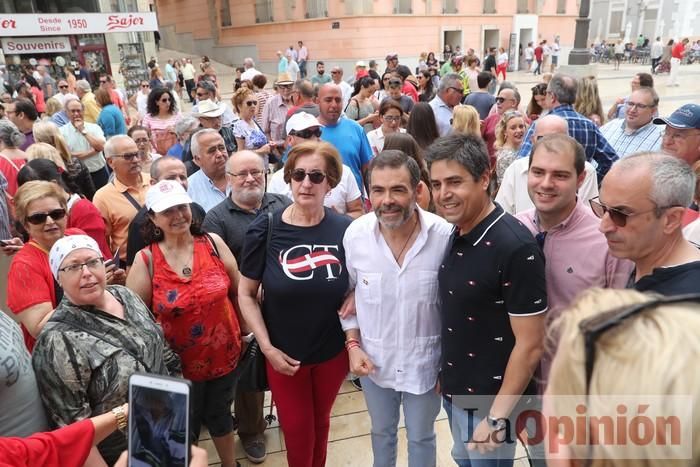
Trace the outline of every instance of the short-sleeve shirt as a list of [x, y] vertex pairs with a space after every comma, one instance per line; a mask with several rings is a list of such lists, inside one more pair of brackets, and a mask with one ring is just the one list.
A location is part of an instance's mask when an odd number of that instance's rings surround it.
[[[67, 124], [59, 128], [60, 133], [62, 134], [71, 153], [78, 153], [92, 150], [90, 143], [72, 124]], [[82, 159], [85, 165], [91, 173], [101, 169], [107, 164], [102, 152], [87, 158]], [[86, 120], [84, 124], [84, 128], [89, 134], [100, 138], [105, 139], [102, 129], [96, 124], [90, 123]]]
[[266, 246], [268, 223], [268, 215], [259, 216], [249, 227], [243, 251], [240, 270], [242, 275], [253, 280], [261, 281], [264, 291], [262, 313], [272, 345], [304, 365], [324, 362], [334, 357], [343, 350], [345, 337], [337, 314], [348, 288], [348, 276], [342, 239], [351, 219], [325, 208], [325, 215], [318, 225], [307, 227], [290, 225], [282, 220], [283, 209], [273, 214], [272, 236], [269, 250]]
[[[500, 389], [511, 352], [516, 342], [509, 320], [511, 315], [519, 317], [544, 313], [547, 308], [544, 256], [531, 234], [524, 225], [496, 204], [495, 209], [468, 233], [455, 232], [438, 276], [440, 297], [442, 304], [442, 392], [447, 397], [454, 395], [496, 395]], [[532, 380], [523, 394], [535, 394], [536, 386]]]
[[265, 145], [268, 141], [262, 129], [254, 122], [250, 124], [241, 118], [233, 124], [233, 134], [235, 138], [243, 139], [245, 142], [245, 149], [252, 150], [257, 149]]
[[466, 98], [464, 102], [466, 105], [470, 105], [477, 109], [479, 116], [480, 120], [485, 120], [489, 115], [489, 113], [495, 102], [494, 96], [487, 92], [480, 92], [476, 91], [469, 94]]
[[410, 113], [414, 105], [414, 101], [407, 95], [403, 95], [397, 100], [387, 95], [382, 101], [383, 102], [387, 100], [392, 100], [401, 106], [403, 112], [407, 114]]
[[664, 295], [677, 295], [691, 293], [697, 293], [700, 289], [700, 261], [694, 261], [692, 262], [670, 267], [662, 267], [653, 269], [652, 273], [639, 279], [639, 280], [631, 285], [634, 289], [641, 292], [655, 292]]
[[328, 125], [323, 128], [321, 139], [332, 144], [339, 152], [342, 158], [343, 164], [350, 167], [355, 177], [358, 187], [363, 187], [362, 167], [370, 162], [373, 155], [368, 139], [362, 127], [356, 122], [342, 117], [335, 125]]

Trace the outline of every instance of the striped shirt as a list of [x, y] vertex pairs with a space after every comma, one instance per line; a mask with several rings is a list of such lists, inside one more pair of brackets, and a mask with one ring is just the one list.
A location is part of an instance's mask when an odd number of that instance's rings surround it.
[[631, 132], [627, 130], [624, 118], [618, 118], [609, 122], [601, 127], [600, 131], [614, 149], [621, 159], [629, 155], [641, 152], [658, 151], [661, 147], [662, 139], [660, 127], [651, 122]]
[[[599, 182], [608, 171], [614, 162], [619, 159], [615, 151], [592, 121], [574, 110], [573, 106], [565, 104], [557, 107], [551, 110], [548, 115], [556, 115], [562, 117], [567, 121], [569, 129], [569, 135], [578, 141], [584, 148], [587, 161], [594, 160], [593, 164], [596, 166]], [[532, 136], [537, 122], [535, 121], [530, 126], [527, 133], [524, 138], [519, 153], [519, 157], [529, 157], [532, 147]]]

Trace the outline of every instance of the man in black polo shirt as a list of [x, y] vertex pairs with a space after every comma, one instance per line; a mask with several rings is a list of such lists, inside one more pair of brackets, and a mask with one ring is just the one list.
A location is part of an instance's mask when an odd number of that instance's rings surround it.
[[[215, 233], [221, 237], [232, 252], [236, 260], [240, 264], [245, 235], [249, 226], [260, 213], [274, 212], [291, 204], [291, 200], [282, 195], [265, 193], [264, 186], [265, 173], [262, 157], [251, 151], [240, 151], [232, 155], [228, 160], [226, 166], [226, 176], [231, 194], [223, 201], [208, 211], [204, 220], [203, 229], [208, 232]], [[234, 407], [239, 426], [238, 431], [246, 456], [252, 463], [262, 463], [266, 457], [265, 439], [263, 435], [266, 425], [263, 415], [264, 393], [237, 391]]]
[[[507, 420], [520, 401], [530, 399], [522, 396], [536, 394], [536, 387], [532, 378], [543, 351], [544, 333], [544, 315], [547, 305], [543, 254], [532, 235], [520, 222], [491, 201], [489, 159], [485, 144], [477, 136], [452, 134], [438, 140], [428, 148], [426, 156], [429, 166], [434, 198], [439, 213], [457, 227], [441, 267], [438, 278], [441, 298], [442, 336], [441, 386], [444, 406], [449, 417], [454, 443], [452, 455], [459, 467], [472, 465], [472, 461], [480, 459], [479, 465], [511, 465], [515, 449], [514, 424]], [[475, 406], [474, 400], [464, 396], [478, 396], [480, 402]]]

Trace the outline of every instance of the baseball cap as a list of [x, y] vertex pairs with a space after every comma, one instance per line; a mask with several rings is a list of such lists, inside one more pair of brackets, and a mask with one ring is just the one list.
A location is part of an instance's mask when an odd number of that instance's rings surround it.
[[188, 204], [193, 202], [183, 187], [178, 182], [171, 180], [163, 180], [149, 188], [146, 194], [146, 207], [154, 212], [158, 213], [177, 205]]
[[309, 128], [316, 127], [324, 127], [319, 122], [316, 117], [306, 112], [300, 112], [291, 116], [288, 120], [285, 127], [286, 132], [288, 135], [292, 131], [301, 131]]
[[356, 62], [355, 67], [358, 68], [366, 68], [367, 65], [366, 64], [363, 60], [360, 60]]
[[224, 113], [226, 109], [223, 104], [216, 103], [210, 99], [206, 99], [199, 102], [197, 106], [197, 112], [192, 112], [192, 116], [197, 117], [216, 117], [220, 116]]
[[675, 111], [667, 118], [658, 117], [653, 120], [653, 124], [665, 124], [676, 129], [700, 129], [700, 105], [690, 103], [682, 106]]

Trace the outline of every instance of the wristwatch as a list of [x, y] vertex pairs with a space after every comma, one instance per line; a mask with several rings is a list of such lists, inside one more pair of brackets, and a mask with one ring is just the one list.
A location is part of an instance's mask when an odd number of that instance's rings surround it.
[[501, 431], [506, 429], [508, 422], [506, 418], [496, 418], [489, 415], [487, 418], [487, 422], [492, 431], [497, 432]]
[[83, 129], [82, 131], [81, 129], [81, 134], [85, 135], [89, 134], [88, 133], [87, 129]]
[[119, 406], [112, 409], [111, 411], [114, 415], [116, 417], [117, 425], [118, 430], [123, 432], [126, 430], [128, 423], [127, 417], [124, 411], [123, 406]]

